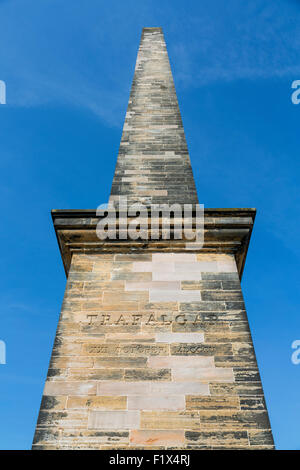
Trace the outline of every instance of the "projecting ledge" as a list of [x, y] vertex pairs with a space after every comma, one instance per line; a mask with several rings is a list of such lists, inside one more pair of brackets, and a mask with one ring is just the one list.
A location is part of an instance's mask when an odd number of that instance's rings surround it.
[[[92, 209], [85, 210], [52, 210], [51, 213], [66, 273], [68, 273], [73, 253], [114, 253], [134, 253], [139, 251], [156, 252], [182, 252], [186, 250], [186, 240], [113, 240], [101, 240], [97, 237], [96, 228], [100, 218], [96, 216], [96, 210]], [[240, 277], [242, 276], [244, 266], [256, 212], [253, 208], [232, 209], [226, 208], [204, 209], [204, 245], [201, 249], [189, 250], [189, 252], [218, 253], [229, 253], [235, 256]]]

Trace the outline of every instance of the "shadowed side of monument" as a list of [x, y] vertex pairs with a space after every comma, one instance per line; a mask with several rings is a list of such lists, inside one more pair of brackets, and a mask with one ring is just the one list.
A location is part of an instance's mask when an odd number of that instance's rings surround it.
[[[96, 235], [97, 211], [53, 211], [52, 216], [67, 276], [67, 284], [33, 443], [35, 449], [272, 449], [274, 444], [241, 289], [240, 281], [255, 216], [255, 209], [206, 209], [204, 216], [204, 246], [187, 252], [185, 240], [166, 239], [150, 240], [99, 240]], [[119, 196], [127, 196], [128, 203], [159, 204], [197, 204], [197, 195], [166, 48], [161, 28], [144, 28], [142, 35], [112, 188], [110, 201], [118, 204]]]

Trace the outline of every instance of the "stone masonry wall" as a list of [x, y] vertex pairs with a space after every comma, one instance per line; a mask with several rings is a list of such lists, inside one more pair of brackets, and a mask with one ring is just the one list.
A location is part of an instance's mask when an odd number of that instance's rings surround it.
[[136, 254], [74, 255], [72, 262], [34, 439], [33, 449], [162, 449], [167, 448], [209, 449], [236, 448], [243, 449], [272, 448], [273, 442], [238, 276], [233, 255], [220, 254], [162, 253], [150, 254]]

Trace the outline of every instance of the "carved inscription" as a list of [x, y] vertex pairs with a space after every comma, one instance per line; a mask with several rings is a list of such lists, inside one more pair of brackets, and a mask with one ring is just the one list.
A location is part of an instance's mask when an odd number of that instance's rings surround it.
[[194, 324], [200, 323], [204, 319], [198, 314], [181, 314], [157, 314], [159, 315], [151, 314], [123, 314], [115, 313], [113, 314], [87, 314], [86, 316], [88, 324], [107, 325], [125, 326], [129, 325], [134, 326], [141, 324], [152, 325], [169, 325], [175, 322], [176, 324], [183, 325], [188, 321], [192, 322]]
[[97, 344], [88, 344], [84, 345], [84, 350], [87, 354], [94, 355], [105, 356], [122, 355], [143, 356], [168, 355], [169, 351], [167, 344], [128, 344], [124, 345], [102, 344], [95, 343]]

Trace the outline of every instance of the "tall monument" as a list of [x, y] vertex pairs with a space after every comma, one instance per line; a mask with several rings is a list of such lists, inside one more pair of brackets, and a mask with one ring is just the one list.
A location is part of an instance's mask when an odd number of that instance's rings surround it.
[[[201, 248], [188, 244], [187, 240], [164, 236], [164, 231], [160, 230], [158, 239], [133, 239], [120, 237], [120, 221], [115, 238], [101, 240], [95, 231], [100, 218], [95, 210], [53, 210], [52, 217], [67, 277], [66, 289], [34, 438], [33, 449], [270, 449], [274, 446], [240, 284], [255, 214], [255, 209], [204, 209], [204, 243]], [[127, 199], [128, 204], [139, 203], [149, 208], [154, 204], [197, 204], [198, 200], [166, 48], [161, 28], [144, 28], [142, 35], [109, 203], [118, 207], [120, 196]]]

